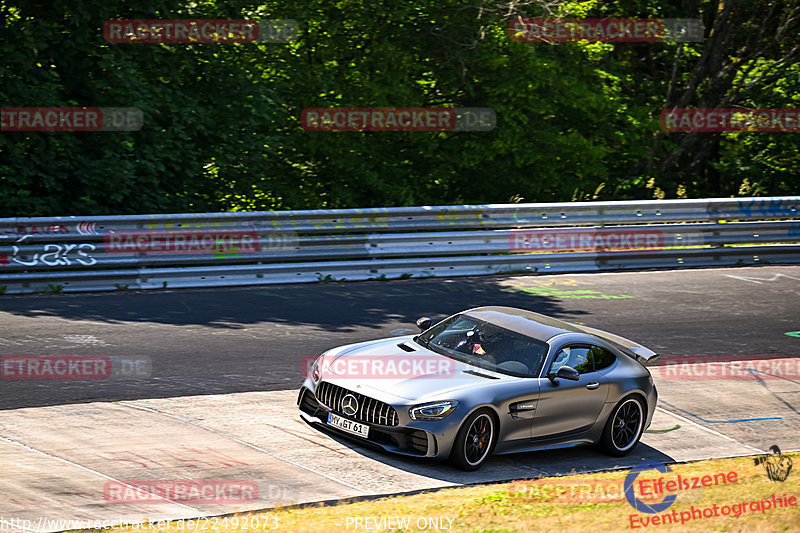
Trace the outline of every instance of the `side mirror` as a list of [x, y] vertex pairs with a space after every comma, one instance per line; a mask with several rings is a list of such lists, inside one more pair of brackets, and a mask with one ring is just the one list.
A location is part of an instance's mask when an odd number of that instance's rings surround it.
[[564, 365], [559, 368], [555, 374], [549, 374], [548, 377], [550, 380], [554, 382], [556, 378], [560, 378], [574, 381], [578, 381], [580, 378], [579, 372], [575, 369], [569, 366]]
[[426, 317], [421, 317], [417, 319], [416, 324], [419, 329], [424, 332], [426, 330], [430, 328], [432, 322], [430, 318]]

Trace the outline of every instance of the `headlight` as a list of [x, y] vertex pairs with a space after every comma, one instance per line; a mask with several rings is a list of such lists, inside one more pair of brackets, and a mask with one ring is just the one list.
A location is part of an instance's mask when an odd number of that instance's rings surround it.
[[318, 383], [320, 379], [320, 372], [321, 374], [320, 367], [321, 361], [323, 358], [323, 356], [319, 356], [314, 362], [311, 369], [311, 377], [314, 384]]
[[412, 420], [439, 420], [449, 415], [458, 405], [458, 401], [440, 401], [416, 406], [409, 409], [409, 415]]

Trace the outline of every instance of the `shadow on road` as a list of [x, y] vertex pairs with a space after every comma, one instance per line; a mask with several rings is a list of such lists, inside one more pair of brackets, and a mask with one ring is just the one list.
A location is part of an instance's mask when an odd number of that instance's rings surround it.
[[491, 456], [480, 470], [472, 472], [465, 472], [442, 461], [396, 455], [377, 449], [364, 447], [329, 431], [322, 431], [329, 437], [360, 455], [398, 469], [414, 474], [454, 484], [473, 484], [486, 483], [517, 479], [530, 479], [542, 477], [557, 476], [603, 470], [612, 470], [630, 468], [643, 461], [655, 461], [667, 464], [674, 461], [671, 456], [640, 442], [630, 455], [621, 458], [608, 456], [587, 445], [558, 449], [546, 449], [530, 452]]
[[183, 326], [196, 325], [224, 329], [240, 329], [249, 324], [267, 322], [294, 325], [318, 326], [330, 331], [350, 332], [360, 327], [375, 328], [390, 320], [412, 323], [422, 314], [443, 317], [466, 308], [488, 305], [517, 306], [558, 317], [565, 312], [557, 299], [524, 293], [499, 284], [505, 277], [486, 276], [478, 278], [378, 281], [268, 286], [240, 288], [198, 289], [87, 294], [11, 296], [2, 298], [2, 311], [13, 315], [29, 317], [58, 317], [70, 320], [88, 320], [113, 324], [144, 322]]

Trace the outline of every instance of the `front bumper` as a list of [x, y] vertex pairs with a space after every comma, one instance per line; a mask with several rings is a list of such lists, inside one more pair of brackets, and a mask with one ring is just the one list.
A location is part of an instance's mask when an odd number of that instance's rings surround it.
[[[388, 417], [381, 417], [377, 420], [388, 422], [394, 422], [394, 424], [376, 423], [372, 420], [364, 420], [354, 418], [360, 422], [365, 423], [370, 427], [368, 439], [341, 430], [336, 427], [327, 424], [328, 414], [332, 412], [346, 418], [355, 419], [335, 409], [331, 409], [318, 399], [308, 387], [304, 386], [300, 390], [297, 401], [301, 416], [305, 422], [318, 428], [360, 443], [360, 444], [385, 450], [390, 452], [417, 457], [436, 457], [439, 451], [435, 435], [430, 432], [421, 429], [405, 427], [397, 423], [397, 417], [393, 420]], [[347, 393], [358, 394], [354, 392], [345, 390]]]

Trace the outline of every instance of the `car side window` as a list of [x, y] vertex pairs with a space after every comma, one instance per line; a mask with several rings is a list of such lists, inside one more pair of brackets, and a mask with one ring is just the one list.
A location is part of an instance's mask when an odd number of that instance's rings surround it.
[[555, 374], [560, 367], [565, 365], [574, 368], [581, 374], [593, 371], [593, 364], [589, 356], [590, 348], [583, 346], [567, 346], [558, 351], [548, 373]]
[[611, 352], [604, 348], [597, 346], [592, 346], [590, 353], [590, 357], [593, 361], [595, 371], [604, 369], [610, 366], [615, 362], [616, 358]]
[[549, 374], [555, 374], [561, 366], [570, 366], [579, 372], [579, 374], [584, 374], [604, 369], [612, 365], [616, 359], [612, 353], [604, 348], [597, 346], [568, 346], [563, 348], [557, 353], [549, 370]]

